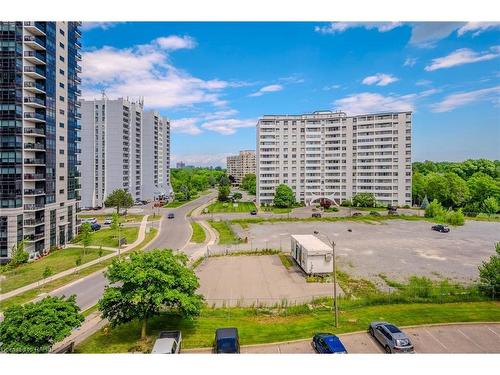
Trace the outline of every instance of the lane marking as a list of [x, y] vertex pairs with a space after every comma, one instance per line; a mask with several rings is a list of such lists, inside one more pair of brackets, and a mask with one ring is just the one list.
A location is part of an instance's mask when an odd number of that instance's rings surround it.
[[500, 338], [500, 335], [489, 327], [486, 328], [493, 333], [498, 337]]
[[448, 348], [439, 340], [426, 328], [424, 328], [425, 332], [426, 332], [439, 344], [447, 351], [448, 351]]
[[458, 328], [457, 327], [457, 331], [461, 334], [468, 340], [473, 344], [479, 348], [480, 349], [484, 351], [486, 349], [484, 349], [478, 344], [464, 333], [463, 331]]

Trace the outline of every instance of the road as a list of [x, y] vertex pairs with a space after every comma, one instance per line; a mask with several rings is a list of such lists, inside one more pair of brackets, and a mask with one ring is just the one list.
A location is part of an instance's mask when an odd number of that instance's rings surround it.
[[[195, 208], [204, 204], [215, 197], [217, 193], [213, 192], [188, 203], [181, 207], [168, 209], [160, 209], [160, 213], [164, 216], [162, 221], [160, 234], [145, 250], [150, 250], [156, 248], [170, 248], [178, 250], [183, 248], [189, 242], [191, 234], [191, 230], [189, 221], [186, 216], [190, 212]], [[68, 285], [48, 294], [54, 296], [64, 296], [76, 295], [76, 301], [79, 307], [83, 310], [94, 306], [102, 295], [107, 282], [103, 271], [89, 276]], [[166, 215], [172, 211], [175, 215], [175, 219], [167, 219]], [[153, 212], [150, 208], [150, 212], [144, 212], [148, 214]]]

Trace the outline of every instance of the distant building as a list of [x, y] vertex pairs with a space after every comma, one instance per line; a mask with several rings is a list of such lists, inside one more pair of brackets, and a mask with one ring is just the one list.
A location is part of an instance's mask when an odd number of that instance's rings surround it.
[[179, 169], [185, 168], [186, 167], [185, 163], [181, 161], [182, 162], [177, 162], [176, 164], [176, 168]]
[[285, 184], [293, 189], [297, 201], [307, 204], [318, 202], [322, 199], [328, 199], [337, 205], [346, 200], [350, 200], [356, 193], [373, 193], [378, 203], [403, 206], [411, 204], [412, 171], [411, 166], [412, 112], [393, 112], [348, 116], [342, 112], [321, 111], [302, 115], [267, 115], [261, 118], [257, 125], [257, 204], [272, 203], [276, 187], [280, 184]]
[[235, 181], [233, 182], [237, 185], [240, 185], [245, 175], [250, 174], [256, 174], [256, 156], [255, 151], [251, 150], [243, 150], [245, 151], [240, 151], [238, 155], [232, 156], [227, 156], [227, 175], [233, 177]]

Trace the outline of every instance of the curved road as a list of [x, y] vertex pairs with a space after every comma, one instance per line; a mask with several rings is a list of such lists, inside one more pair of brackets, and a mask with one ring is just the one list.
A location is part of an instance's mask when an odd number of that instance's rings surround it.
[[[189, 242], [191, 234], [191, 229], [187, 214], [197, 207], [206, 203], [216, 197], [216, 192], [211, 192], [210, 194], [203, 196], [180, 207], [168, 209], [163, 208], [159, 210], [163, 217], [161, 223], [161, 231], [157, 238], [149, 245], [144, 250], [150, 250], [156, 248], [170, 248], [178, 250], [183, 248]], [[102, 295], [107, 282], [104, 276], [104, 270], [89, 276], [49, 293], [49, 295], [56, 296], [69, 296], [75, 294], [78, 306], [83, 310], [95, 305]], [[168, 219], [167, 214], [171, 212], [175, 214], [175, 219]], [[152, 214], [153, 212], [151, 208], [145, 210], [145, 214]]]

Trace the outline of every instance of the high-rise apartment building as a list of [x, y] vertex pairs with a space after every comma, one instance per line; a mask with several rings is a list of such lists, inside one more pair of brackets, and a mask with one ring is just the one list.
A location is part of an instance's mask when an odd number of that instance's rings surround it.
[[81, 163], [82, 185], [82, 207], [103, 207], [107, 196], [116, 189], [124, 189], [129, 192], [134, 200], [152, 199], [161, 195], [170, 194], [170, 123], [156, 112], [144, 112], [142, 101], [135, 102], [122, 98], [111, 100], [104, 96], [100, 99], [90, 100], [82, 100], [82, 148], [88, 153]]
[[0, 22], [0, 138], [0, 261], [5, 261], [10, 257], [12, 247], [22, 240], [26, 239], [26, 250], [31, 254], [41, 253], [53, 247], [65, 244], [75, 236], [79, 194], [79, 174], [77, 170], [80, 135], [78, 102], [81, 66], [79, 22]]
[[257, 126], [257, 204], [272, 203], [276, 187], [280, 184], [285, 184], [291, 187], [295, 194], [297, 201], [310, 204], [326, 198], [337, 204], [352, 198], [356, 193], [373, 193], [379, 203], [403, 206], [411, 204], [411, 183], [412, 175], [411, 164], [412, 116], [411, 112], [397, 112], [348, 116], [342, 112], [321, 111], [302, 115], [266, 115], [259, 120]]
[[237, 185], [241, 184], [243, 177], [248, 174], [256, 174], [256, 156], [255, 151], [251, 150], [244, 150], [239, 152], [239, 154], [234, 156], [227, 156], [227, 172], [228, 176], [232, 176], [235, 180], [235, 184]]

